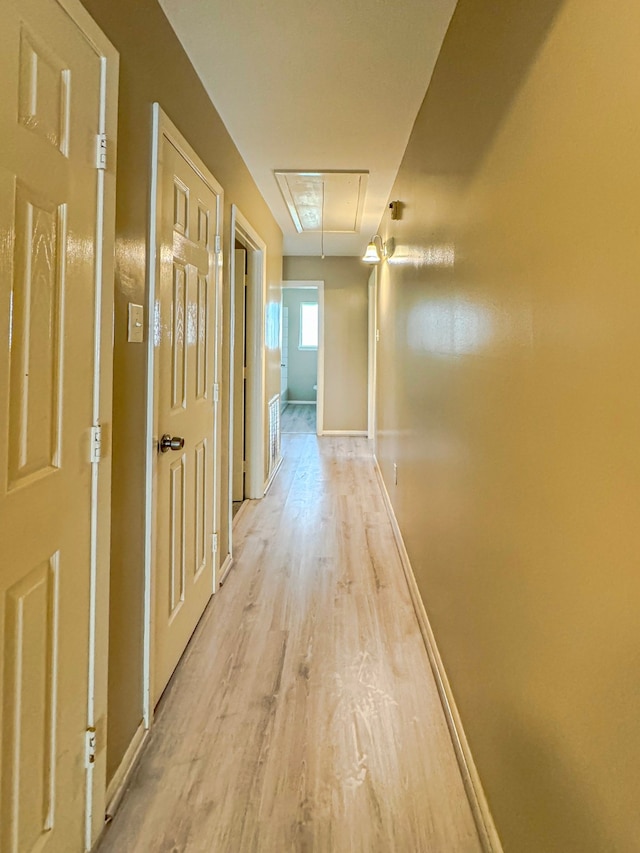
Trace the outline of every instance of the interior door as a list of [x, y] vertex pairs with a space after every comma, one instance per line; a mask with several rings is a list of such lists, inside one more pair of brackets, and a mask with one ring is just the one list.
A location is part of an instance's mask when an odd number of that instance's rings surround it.
[[92, 471], [89, 444], [93, 416], [98, 179], [96, 151], [101, 95], [101, 60], [66, 12], [54, 0], [2, 0], [0, 36], [0, 421], [0, 787], [0, 849], [9, 853], [28, 851], [71, 853], [85, 849], [85, 736], [87, 721], [92, 540]]
[[247, 253], [245, 249], [235, 249], [234, 314], [234, 347], [233, 351], [234, 367], [233, 438], [233, 480], [232, 497], [234, 503], [244, 501], [245, 459], [245, 427], [246, 365], [246, 294], [247, 278], [246, 273]]
[[213, 395], [216, 343], [216, 236], [218, 232], [219, 197], [171, 141], [164, 134], [161, 140], [159, 181], [161, 194], [158, 255], [160, 262], [157, 298], [159, 314], [157, 324], [157, 366], [158, 435], [156, 523], [154, 700], [158, 701], [181, 656], [214, 589], [215, 570], [213, 548], [215, 461], [215, 406]]

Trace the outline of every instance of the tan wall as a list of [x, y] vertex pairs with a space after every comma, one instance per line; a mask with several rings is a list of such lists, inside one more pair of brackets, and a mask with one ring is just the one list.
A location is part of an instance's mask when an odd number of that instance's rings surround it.
[[[148, 217], [152, 102], [157, 100], [222, 185], [225, 192], [223, 249], [225, 254], [224, 281], [224, 309], [225, 323], [222, 391], [223, 447], [221, 551], [223, 559], [228, 550], [226, 518], [228, 486], [227, 474], [228, 412], [229, 223], [231, 202], [236, 204], [268, 245], [267, 271], [269, 299], [279, 303], [282, 262], [282, 235], [158, 4], [152, 0], [82, 0], [87, 8], [121, 54], [118, 152], [115, 341], [114, 364], [113, 502], [108, 744], [108, 777], [112, 777], [141, 719], [143, 577], [145, 360], [147, 346], [126, 343], [126, 303], [146, 301], [145, 273]], [[267, 351], [267, 398], [279, 391], [279, 351]]]
[[[380, 296], [379, 403], [379, 456], [417, 577], [504, 846], [509, 853], [629, 853], [640, 849], [638, 790], [640, 695], [639, 641], [640, 561], [640, 117], [640, 4], [628, 0], [613, 7], [607, 0], [537, 0], [460, 0], [391, 197], [405, 202], [402, 222], [383, 221], [383, 231], [397, 239], [396, 264], [383, 266]], [[392, 462], [398, 462], [398, 486], [393, 487]]]
[[284, 281], [324, 281], [325, 305], [324, 313], [325, 343], [324, 430], [366, 431], [367, 427], [367, 316], [368, 294], [367, 285], [370, 269], [357, 257], [327, 257], [289, 256], [284, 259]]

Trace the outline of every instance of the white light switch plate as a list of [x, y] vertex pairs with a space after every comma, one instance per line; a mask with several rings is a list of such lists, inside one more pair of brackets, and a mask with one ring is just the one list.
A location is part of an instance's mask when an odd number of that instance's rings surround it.
[[128, 308], [128, 342], [144, 342], [144, 307], [140, 305], [129, 303]]

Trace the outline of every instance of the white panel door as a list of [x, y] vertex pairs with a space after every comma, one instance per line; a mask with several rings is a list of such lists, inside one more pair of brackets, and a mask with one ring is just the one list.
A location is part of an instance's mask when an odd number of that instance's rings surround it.
[[[215, 238], [218, 226], [219, 198], [167, 137], [161, 137], [159, 186], [161, 195], [158, 255], [159, 260], [157, 342], [158, 459], [157, 463], [155, 601], [154, 702], [160, 698], [214, 589], [214, 556], [212, 551], [215, 475], [215, 411], [213, 392], [216, 345], [216, 263]], [[174, 442], [162, 448], [162, 435]]]
[[93, 415], [97, 206], [96, 136], [99, 129], [101, 61], [70, 17], [52, 0], [0, 0], [0, 323], [0, 687], [0, 849], [5, 853], [75, 853], [84, 849], [86, 771], [84, 754], [87, 707], [90, 613], [92, 474], [88, 444]]

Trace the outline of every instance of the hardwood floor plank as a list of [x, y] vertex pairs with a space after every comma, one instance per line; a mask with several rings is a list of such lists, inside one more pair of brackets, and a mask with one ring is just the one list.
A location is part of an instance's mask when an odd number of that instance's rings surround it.
[[297, 434], [284, 437], [284, 463], [266, 498], [249, 502], [234, 529], [235, 565], [221, 591], [214, 597], [161, 703], [147, 747], [120, 808], [99, 849], [101, 853], [218, 853], [280, 853], [287, 850], [297, 853], [480, 853], [481, 849], [378, 484], [366, 439]]
[[316, 404], [302, 403], [303, 404], [292, 402], [285, 405], [281, 414], [281, 433], [316, 433]]

